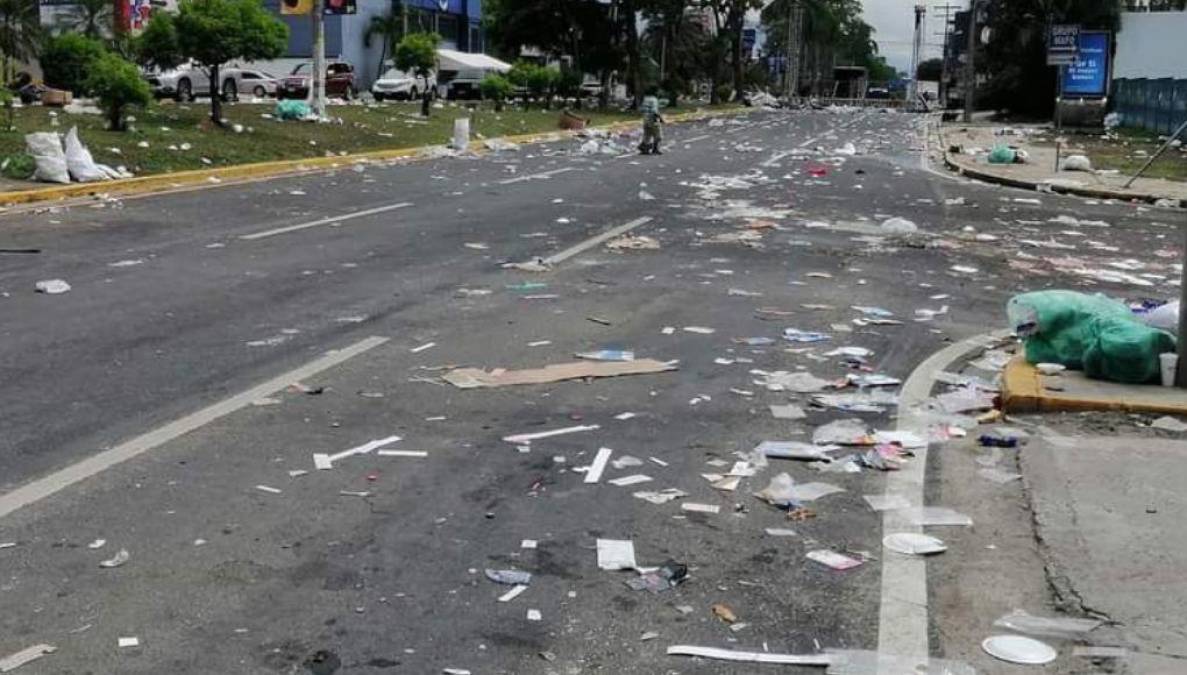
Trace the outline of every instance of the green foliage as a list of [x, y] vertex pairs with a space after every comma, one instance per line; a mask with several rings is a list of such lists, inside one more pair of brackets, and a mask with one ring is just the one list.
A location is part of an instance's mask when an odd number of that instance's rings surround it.
[[90, 93], [84, 86], [91, 64], [107, 51], [99, 40], [75, 33], [66, 33], [47, 39], [41, 53], [40, 58], [45, 84], [84, 96]]
[[[208, 67], [218, 66], [234, 59], [250, 61], [279, 58], [286, 51], [288, 35], [288, 27], [263, 7], [260, 0], [182, 0], [175, 20], [177, 45], [181, 55]], [[159, 18], [155, 16], [150, 25]]]
[[434, 33], [412, 33], [402, 38], [397, 45], [394, 53], [396, 66], [401, 70], [425, 77], [431, 74], [437, 63], [436, 51], [440, 42], [440, 36]]
[[943, 72], [943, 61], [939, 58], [933, 58], [922, 61], [918, 66], [916, 76], [919, 81], [929, 81], [938, 82], [941, 80]]
[[14, 117], [16, 96], [13, 91], [6, 88], [0, 88], [0, 105], [5, 111], [5, 130], [10, 131], [14, 130]]
[[540, 66], [532, 62], [523, 60], [515, 62], [507, 75], [507, 79], [513, 84], [518, 87], [527, 88], [532, 71]]
[[132, 63], [113, 53], [105, 53], [91, 63], [85, 87], [96, 95], [101, 105], [106, 109], [112, 130], [124, 130], [123, 112], [129, 105], [146, 106], [152, 101], [151, 89], [141, 76], [137, 67]]
[[[39, 3], [28, 0], [0, 0], [0, 56], [6, 69], [11, 65], [12, 61], [21, 61], [31, 59], [36, 53], [42, 34]], [[6, 78], [11, 74], [6, 72], [0, 75]]]
[[369, 48], [373, 38], [378, 37], [382, 39], [381, 46], [381, 53], [378, 66], [377, 76], [382, 76], [388, 55], [394, 52], [396, 44], [403, 35], [404, 17], [405, 8], [402, 2], [393, 7], [392, 11], [384, 15], [372, 16], [363, 37], [364, 46]]
[[6, 156], [0, 163], [0, 174], [7, 178], [18, 180], [22, 180], [29, 179], [35, 171], [36, 166], [35, 159], [26, 153], [22, 152]]
[[158, 12], [148, 24], [144, 31], [132, 41], [132, 52], [137, 62], [146, 67], [164, 70], [175, 68], [185, 60], [178, 41], [175, 15], [167, 12]]
[[[879, 48], [874, 37], [875, 31], [863, 18], [861, 0], [815, 0], [801, 3], [801, 42], [799, 46], [800, 86], [822, 94], [826, 79], [831, 79], [832, 68], [838, 64], [867, 67], [870, 81], [882, 83], [895, 78], [897, 74], [878, 54]], [[792, 0], [775, 0], [762, 11], [762, 19], [767, 28], [768, 40], [767, 51], [774, 54], [785, 54], [789, 18]]]
[[567, 68], [558, 72], [554, 86], [557, 95], [564, 97], [576, 97], [580, 96], [581, 90], [581, 86], [584, 80], [583, 74], [575, 69]]
[[488, 75], [481, 81], [479, 86], [482, 97], [493, 101], [500, 102], [505, 100], [512, 95], [514, 87], [511, 81], [506, 77], [497, 73], [493, 73]]

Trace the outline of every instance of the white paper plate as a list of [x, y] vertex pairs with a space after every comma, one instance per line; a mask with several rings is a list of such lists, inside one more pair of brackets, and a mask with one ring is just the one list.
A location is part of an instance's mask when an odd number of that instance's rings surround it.
[[1057, 651], [1045, 643], [1027, 637], [1012, 635], [996, 635], [985, 639], [982, 643], [983, 650], [993, 656], [1004, 661], [1020, 664], [1038, 665], [1050, 663], [1057, 658]]
[[942, 540], [928, 535], [916, 533], [894, 533], [886, 536], [883, 540], [884, 547], [895, 552], [910, 555], [928, 555], [942, 552], [948, 549]]

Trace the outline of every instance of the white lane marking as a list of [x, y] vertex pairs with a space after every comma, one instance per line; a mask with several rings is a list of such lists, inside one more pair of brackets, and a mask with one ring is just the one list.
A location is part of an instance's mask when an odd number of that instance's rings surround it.
[[575, 256], [601, 243], [625, 233], [652, 220], [652, 217], [640, 217], [583, 241], [544, 260], [545, 264], [553, 266], [567, 259]]
[[846, 128], [868, 117], [870, 113], [862, 113], [842, 123], [827, 129], [827, 130], [798, 144], [798, 147], [804, 147], [837, 130]]
[[240, 236], [239, 239], [254, 240], [325, 225], [330, 225], [345, 221], [412, 206], [412, 203], [403, 202], [384, 206], [299, 224], [272, 229]]
[[769, 168], [775, 166], [780, 161], [786, 157], [793, 154], [793, 151], [786, 151], [782, 152], [778, 152], [773, 155], [767, 160], [761, 163], [760, 166]]
[[0, 497], [0, 519], [23, 507], [30, 505], [116, 465], [145, 453], [249, 405], [254, 401], [267, 397], [299, 381], [304, 380], [387, 342], [390, 338], [373, 336], [326, 355], [256, 386], [183, 417], [20, 487]]
[[[882, 555], [881, 594], [878, 641], [878, 653], [914, 658], [929, 658], [928, 607], [926, 560], [919, 556]], [[901, 387], [897, 429], [927, 438], [927, 423], [918, 412], [918, 408], [931, 394], [937, 374], [957, 360], [978, 349], [984, 348], [1006, 332], [975, 336], [949, 346], [933, 354], [917, 366]], [[887, 473], [885, 495], [901, 495], [914, 507], [923, 506], [928, 446], [914, 450], [914, 459], [900, 470]], [[922, 528], [909, 521], [902, 511], [888, 510], [883, 512], [883, 535], [898, 532], [921, 532]], [[897, 675], [880, 670], [877, 675]]]
[[691, 137], [687, 139], [675, 141], [675, 142], [687, 144], [693, 143], [702, 140], [712, 137], [708, 134]]
[[500, 181], [498, 183], [504, 185], [533, 180], [544, 179], [566, 172], [578, 170], [576, 167], [566, 167], [547, 171], [513, 178]]

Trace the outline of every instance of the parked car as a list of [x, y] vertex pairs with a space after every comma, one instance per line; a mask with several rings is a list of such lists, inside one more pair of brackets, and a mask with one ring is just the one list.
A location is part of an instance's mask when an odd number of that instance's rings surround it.
[[426, 91], [434, 91], [437, 85], [435, 74], [426, 78], [410, 74], [395, 68], [390, 68], [371, 86], [371, 92], [377, 102], [390, 98], [399, 100], [416, 99]]
[[209, 77], [205, 70], [191, 66], [183, 66], [176, 69], [149, 74], [145, 78], [157, 98], [174, 98], [179, 101], [189, 101], [200, 95], [209, 96]]
[[233, 68], [219, 73], [223, 81], [222, 90], [224, 99], [232, 100], [241, 95], [249, 95], [258, 98], [263, 98], [276, 95], [280, 84], [276, 77], [266, 72], [252, 69]]
[[[336, 61], [328, 63], [325, 84], [327, 96], [340, 97], [350, 100], [357, 96], [357, 91], [354, 75], [354, 68], [350, 63]], [[290, 74], [283, 79], [278, 89], [278, 98], [304, 98], [308, 96], [311, 85], [313, 66], [312, 62], [305, 62], [297, 65]]]

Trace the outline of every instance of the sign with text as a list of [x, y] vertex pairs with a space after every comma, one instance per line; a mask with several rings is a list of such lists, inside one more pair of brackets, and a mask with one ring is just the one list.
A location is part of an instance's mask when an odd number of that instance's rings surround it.
[[1055, 24], [1050, 27], [1047, 42], [1047, 65], [1059, 65], [1072, 63], [1077, 53], [1079, 46], [1080, 25], [1072, 24]]
[[1078, 34], [1078, 47], [1076, 59], [1070, 64], [1063, 66], [1062, 96], [1085, 97], [1101, 97], [1107, 95], [1111, 33], [1103, 31], [1085, 31]]

